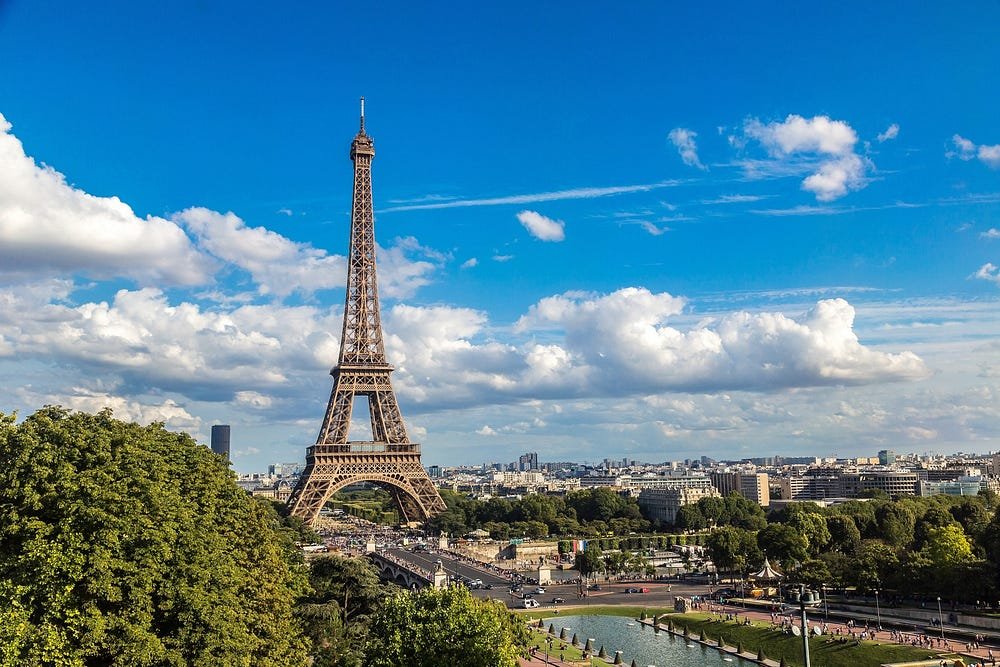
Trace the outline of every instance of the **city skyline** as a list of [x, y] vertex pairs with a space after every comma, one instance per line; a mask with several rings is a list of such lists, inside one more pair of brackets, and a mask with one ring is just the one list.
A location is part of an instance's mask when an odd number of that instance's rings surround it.
[[118, 418], [164, 422], [207, 443], [212, 424], [231, 424], [233, 466], [242, 472], [303, 458], [320, 425], [339, 346], [351, 200], [349, 148], [363, 94], [376, 151], [373, 182], [386, 348], [403, 414], [426, 465], [476, 464], [538, 451], [540, 460], [740, 458], [780, 455], [872, 455], [879, 450], [946, 452], [1000, 450], [1000, 137], [991, 71], [1000, 54], [993, 32], [1000, 8], [987, 2], [897, 14], [889, 7], [751, 8], [735, 3], [708, 10], [641, 5], [611, 13], [593, 6], [411, 7], [283, 9], [256, 3], [239, 12], [187, 2], [156, 9], [120, 4], [52, 8], [15, 1], [0, 5], [0, 59], [20, 66], [0, 70], [0, 409], [25, 414], [48, 402], [91, 411], [110, 405]]

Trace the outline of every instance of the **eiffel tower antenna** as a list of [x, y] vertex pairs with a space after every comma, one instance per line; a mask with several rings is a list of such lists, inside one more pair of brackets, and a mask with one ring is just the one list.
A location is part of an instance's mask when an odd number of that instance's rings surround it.
[[[392, 369], [385, 356], [378, 298], [371, 176], [371, 164], [375, 153], [373, 139], [364, 132], [364, 101], [361, 97], [360, 128], [351, 145], [350, 156], [354, 164], [354, 183], [345, 310], [338, 362], [331, 371], [334, 386], [316, 444], [306, 449], [306, 466], [289, 500], [292, 515], [312, 524], [331, 495], [348, 484], [370, 482], [385, 488], [394, 496], [404, 522], [422, 521], [445, 510], [446, 506], [421, 464], [419, 444], [410, 443], [390, 380]], [[372, 435], [372, 441], [349, 441], [348, 437], [354, 403], [356, 397], [367, 398]]]

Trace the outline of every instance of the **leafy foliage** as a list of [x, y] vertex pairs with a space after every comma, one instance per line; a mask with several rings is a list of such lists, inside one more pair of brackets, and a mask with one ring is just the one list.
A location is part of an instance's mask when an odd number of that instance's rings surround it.
[[273, 510], [243, 493], [221, 459], [185, 435], [167, 432], [161, 424], [142, 427], [113, 419], [109, 410], [93, 416], [46, 406], [17, 426], [13, 417], [0, 415], [0, 589], [6, 602], [0, 616], [0, 665], [275, 665], [305, 664], [307, 643], [292, 612], [295, 600], [307, 587], [305, 571]]
[[418, 592], [401, 592], [387, 599], [373, 615], [366, 645], [366, 664], [376, 667], [438, 667], [442, 665], [462, 665], [468, 667], [514, 667], [517, 663], [517, 657], [529, 641], [527, 628], [499, 602], [475, 599], [464, 586], [445, 589], [425, 589]]

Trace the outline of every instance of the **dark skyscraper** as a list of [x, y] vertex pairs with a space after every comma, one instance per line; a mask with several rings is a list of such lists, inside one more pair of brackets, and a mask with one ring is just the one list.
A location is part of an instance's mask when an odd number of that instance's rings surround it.
[[213, 452], [219, 455], [225, 456], [226, 460], [230, 460], [230, 425], [213, 425], [211, 433], [211, 448]]

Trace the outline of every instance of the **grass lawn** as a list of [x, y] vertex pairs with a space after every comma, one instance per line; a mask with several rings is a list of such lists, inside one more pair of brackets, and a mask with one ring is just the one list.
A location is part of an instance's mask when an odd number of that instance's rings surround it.
[[[561, 653], [566, 660], [596, 666], [600, 666], [607, 667], [607, 662], [594, 658], [587, 662], [583, 662], [582, 649], [570, 645], [570, 639], [563, 641], [554, 638], [552, 644], [552, 648], [549, 649], [549, 655], [558, 658]], [[546, 632], [536, 630], [532, 632], [532, 639], [530, 645], [539, 649], [538, 656], [543, 655], [544, 651], [547, 646], [546, 639], [548, 636]], [[563, 650], [559, 650], [562, 645], [567, 647]], [[595, 647], [595, 651], [599, 648], [600, 647]]]
[[[802, 652], [802, 639], [771, 629], [768, 623], [756, 623], [750, 626], [714, 619], [705, 613], [670, 614], [675, 625], [686, 626], [693, 637], [700, 637], [703, 630], [711, 640], [717, 640], [721, 634], [728, 645], [735, 646], [742, 642], [744, 650], [755, 653], [762, 647], [767, 658], [780, 660], [783, 656], [791, 667], [803, 665]], [[878, 667], [883, 664], [889, 663], [936, 659], [945, 654], [919, 648], [866, 641], [861, 643], [849, 640], [842, 643], [835, 636], [811, 637], [809, 644], [812, 664], [827, 667]], [[958, 654], [947, 654], [954, 658]]]
[[[697, 638], [704, 632], [714, 642], [721, 635], [728, 646], [743, 645], [744, 650], [755, 654], [762, 647], [766, 657], [779, 661], [783, 656], [790, 667], [803, 666], [801, 637], [795, 637], [770, 628], [768, 623], [755, 622], [751, 627], [718, 620], [710, 615], [701, 613], [676, 614], [667, 608], [632, 606], [587, 606], [575, 608], [563, 608], [558, 616], [548, 609], [520, 613], [526, 619], [554, 619], [559, 616], [580, 615], [604, 615], [637, 618], [644, 611], [646, 617], [656, 614], [668, 614], [675, 626], [687, 626], [691, 636]], [[841, 644], [835, 637], [812, 637], [810, 641], [811, 664], [826, 667], [876, 667], [888, 663], [936, 659], [940, 657], [957, 658], [957, 653], [939, 653], [925, 649], [884, 643], [847, 641]], [[565, 657], [570, 658], [568, 650]]]

